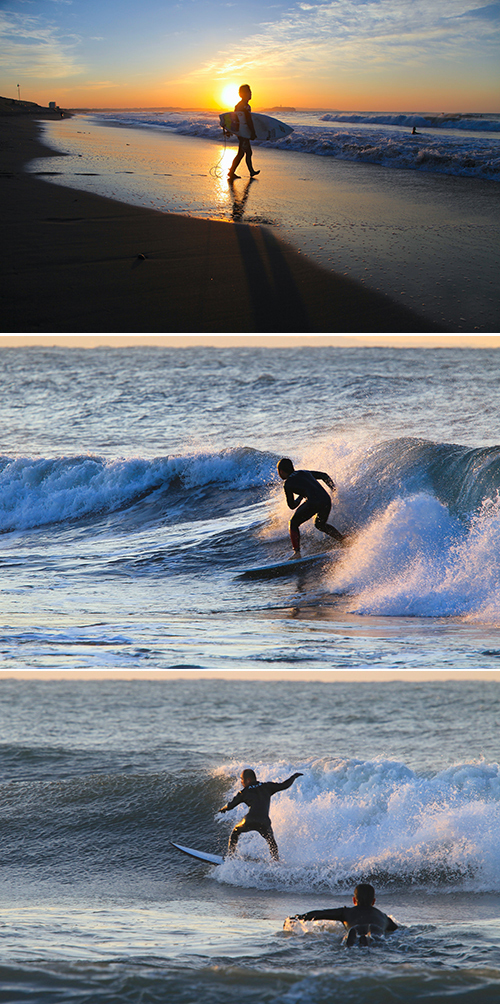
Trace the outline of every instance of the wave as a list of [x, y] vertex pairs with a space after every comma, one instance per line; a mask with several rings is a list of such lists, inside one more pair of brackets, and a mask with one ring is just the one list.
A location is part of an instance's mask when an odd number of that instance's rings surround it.
[[[496, 119], [438, 116], [434, 119], [423, 116], [399, 116], [339, 115], [327, 113], [311, 124], [311, 116], [287, 116], [295, 131], [284, 139], [267, 142], [262, 145], [292, 152], [305, 153], [402, 169], [495, 180], [500, 180], [500, 152], [497, 140], [483, 137], [480, 133], [500, 131], [500, 121]], [[96, 120], [137, 127], [162, 128], [183, 135], [221, 141], [222, 137], [218, 117], [210, 113], [188, 115], [156, 113], [125, 112], [94, 114]], [[415, 125], [421, 128], [462, 131], [464, 135], [449, 135], [437, 136], [431, 133], [412, 135], [409, 128]], [[346, 129], [347, 124], [357, 128]]]
[[[250, 833], [240, 840], [240, 860], [228, 860], [216, 870], [218, 881], [261, 888], [291, 888], [315, 892], [350, 892], [358, 881], [372, 882], [379, 890], [418, 888], [430, 891], [497, 891], [500, 887], [500, 764], [481, 761], [457, 764], [434, 774], [413, 772], [404, 763], [382, 759], [366, 760], [340, 759], [258, 767], [260, 780], [281, 778], [299, 769], [305, 774], [292, 788], [272, 799], [272, 820], [284, 867], [279, 869], [268, 863], [259, 836]], [[264, 864], [245, 861], [243, 853], [264, 858]], [[230, 767], [236, 772], [240, 765]]]
[[[267, 845], [257, 833], [247, 833], [240, 839], [237, 856], [214, 868], [198, 870], [197, 878], [247, 888], [292, 890], [312, 893], [349, 892], [358, 881], [371, 881], [380, 892], [408, 888], [435, 891], [500, 891], [500, 764], [478, 761], [459, 763], [434, 773], [413, 771], [402, 762], [385, 759], [328, 758], [291, 764], [282, 762], [254, 764], [260, 780], [281, 779], [300, 769], [304, 774], [292, 788], [273, 797], [271, 815], [282, 862], [278, 867], [270, 861]], [[185, 875], [186, 860], [168, 844], [170, 840], [224, 855], [229, 832], [244, 810], [221, 817], [216, 812], [235, 790], [231, 781], [246, 764], [231, 762], [210, 770], [200, 757], [195, 767], [171, 769], [140, 773], [131, 764], [128, 770], [43, 780], [8, 781], [0, 785], [0, 807], [4, 830], [2, 866], [56, 880], [75, 873], [121, 872]], [[47, 751], [46, 769], [49, 774], [61, 751]]]
[[[275, 460], [269, 455], [242, 447], [214, 453], [201, 453], [176, 457], [162, 457], [151, 460], [140, 458], [111, 461], [91, 456], [34, 459], [27, 457], [0, 457], [0, 531], [24, 530], [51, 524], [66, 523], [117, 512], [151, 499], [155, 493], [166, 493], [170, 518], [189, 501], [192, 510], [192, 496], [214, 485], [219, 489], [241, 490], [265, 484], [274, 472]], [[164, 514], [165, 506], [159, 499], [159, 512]], [[200, 510], [196, 507], [192, 516]]]
[[362, 123], [370, 125], [387, 125], [408, 128], [416, 127], [438, 129], [458, 129], [481, 132], [500, 132], [500, 116], [491, 117], [478, 114], [458, 114], [443, 113], [439, 114], [411, 113], [326, 113], [320, 116], [320, 121], [347, 123]]
[[[193, 453], [184, 456], [111, 460], [90, 456], [50, 458], [0, 457], [0, 531], [24, 530], [50, 524], [66, 523], [119, 511], [148, 502], [144, 507], [145, 518], [151, 515], [149, 505], [154, 494], [160, 496], [159, 509], [163, 512], [167, 501], [170, 521], [191, 511], [191, 518], [201, 518], [204, 494], [213, 501], [213, 490], [221, 494], [254, 490], [270, 496], [277, 485], [276, 464], [279, 457], [247, 446], [217, 452]], [[346, 459], [336, 458], [338, 490], [335, 506], [352, 528], [360, 529], [396, 499], [426, 492], [447, 508], [452, 517], [469, 523], [475, 514], [497, 504], [500, 487], [500, 447], [473, 448], [402, 438], [384, 442], [348, 455]]]

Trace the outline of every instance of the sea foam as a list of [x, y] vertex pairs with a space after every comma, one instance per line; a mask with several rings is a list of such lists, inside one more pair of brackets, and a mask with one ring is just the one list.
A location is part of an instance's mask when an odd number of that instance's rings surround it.
[[[284, 867], [273, 865], [261, 837], [253, 832], [240, 837], [238, 858], [227, 860], [217, 871], [218, 881], [261, 888], [295, 888], [299, 891], [349, 893], [360, 880], [373, 883], [379, 891], [411, 887], [429, 891], [498, 891], [500, 887], [500, 764], [477, 761], [455, 764], [435, 774], [411, 771], [404, 763], [383, 759], [324, 759], [307, 762], [262, 764], [256, 768], [259, 780], [284, 779], [297, 769], [304, 772], [291, 788], [272, 797], [271, 818]], [[222, 770], [235, 774], [247, 764], [227, 764]], [[245, 860], [244, 854], [258, 857], [259, 862]]]

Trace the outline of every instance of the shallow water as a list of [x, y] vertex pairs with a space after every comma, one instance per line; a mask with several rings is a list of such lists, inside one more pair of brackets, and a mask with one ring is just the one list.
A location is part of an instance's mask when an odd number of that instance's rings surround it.
[[497, 332], [500, 307], [497, 278], [500, 253], [498, 224], [498, 184], [478, 179], [427, 174], [257, 146], [253, 160], [262, 173], [251, 182], [245, 175], [231, 187], [225, 178], [234, 154], [234, 146], [155, 129], [104, 124], [90, 117], [42, 123], [47, 145], [68, 156], [32, 161], [28, 169], [51, 181], [165, 212], [266, 225], [324, 267], [361, 282], [454, 331]]

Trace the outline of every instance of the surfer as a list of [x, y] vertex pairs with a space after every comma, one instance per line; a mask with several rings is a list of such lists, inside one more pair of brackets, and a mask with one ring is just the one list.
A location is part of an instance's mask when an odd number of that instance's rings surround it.
[[261, 171], [255, 171], [253, 167], [252, 158], [252, 151], [250, 140], [256, 140], [256, 135], [249, 102], [252, 96], [252, 91], [248, 84], [240, 85], [239, 94], [241, 99], [235, 106], [235, 113], [243, 112], [244, 114], [246, 123], [250, 131], [250, 139], [241, 137], [238, 137], [238, 151], [233, 161], [228, 174], [228, 180], [231, 181], [239, 177], [235, 172], [244, 156], [251, 178], [255, 177]]
[[375, 899], [375, 891], [372, 885], [364, 882], [356, 886], [353, 897], [354, 906], [327, 910], [314, 910], [301, 915], [297, 915], [292, 919], [305, 921], [328, 920], [341, 921], [347, 930], [346, 943], [349, 947], [355, 944], [359, 937], [359, 945], [367, 945], [371, 935], [382, 936], [396, 930], [398, 926], [392, 919], [381, 911], [374, 907]]
[[290, 537], [295, 556], [300, 558], [300, 535], [299, 526], [316, 515], [315, 524], [316, 528], [341, 543], [345, 538], [332, 524], [326, 523], [331, 509], [331, 499], [325, 489], [319, 484], [318, 480], [324, 481], [332, 491], [336, 490], [335, 484], [326, 472], [302, 470], [295, 471], [293, 463], [289, 458], [282, 458], [277, 465], [278, 474], [284, 482], [284, 489], [289, 509], [297, 509], [289, 523]]
[[247, 768], [242, 771], [241, 778], [243, 789], [219, 811], [223, 813], [230, 811], [243, 802], [251, 809], [246, 815], [234, 828], [229, 838], [228, 855], [234, 854], [240, 835], [245, 832], [254, 831], [258, 832], [268, 843], [273, 861], [279, 861], [279, 854], [269, 815], [270, 799], [277, 792], [288, 789], [301, 774], [297, 772], [283, 782], [259, 782], [253, 769]]

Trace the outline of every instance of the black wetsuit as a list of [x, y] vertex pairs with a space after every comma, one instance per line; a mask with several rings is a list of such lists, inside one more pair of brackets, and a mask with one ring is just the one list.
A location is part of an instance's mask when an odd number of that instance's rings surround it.
[[288, 789], [301, 774], [296, 773], [283, 782], [256, 782], [242, 789], [220, 812], [230, 811], [238, 805], [243, 803], [249, 806], [250, 811], [246, 815], [234, 828], [229, 839], [228, 854], [234, 853], [240, 835], [245, 832], [254, 831], [258, 832], [267, 841], [274, 861], [279, 859], [278, 849], [275, 840], [269, 815], [270, 799], [277, 792]]
[[365, 908], [356, 906], [322, 910], [314, 910], [302, 915], [298, 915], [297, 919], [308, 921], [319, 920], [333, 920], [342, 922], [348, 933], [346, 940], [347, 946], [352, 946], [358, 938], [361, 945], [368, 945], [368, 938], [374, 935], [379, 937], [396, 930], [398, 926], [392, 919], [373, 906]]
[[[315, 526], [323, 532], [339, 541], [344, 539], [342, 534], [333, 526], [327, 523], [331, 508], [331, 500], [329, 495], [319, 483], [318, 479], [323, 480], [331, 488], [335, 488], [334, 482], [326, 472], [302, 470], [292, 471], [284, 482], [284, 488], [289, 509], [297, 509], [289, 523], [292, 545], [296, 551], [300, 549], [300, 537], [299, 526], [316, 515]], [[301, 504], [302, 498], [307, 500]]]

